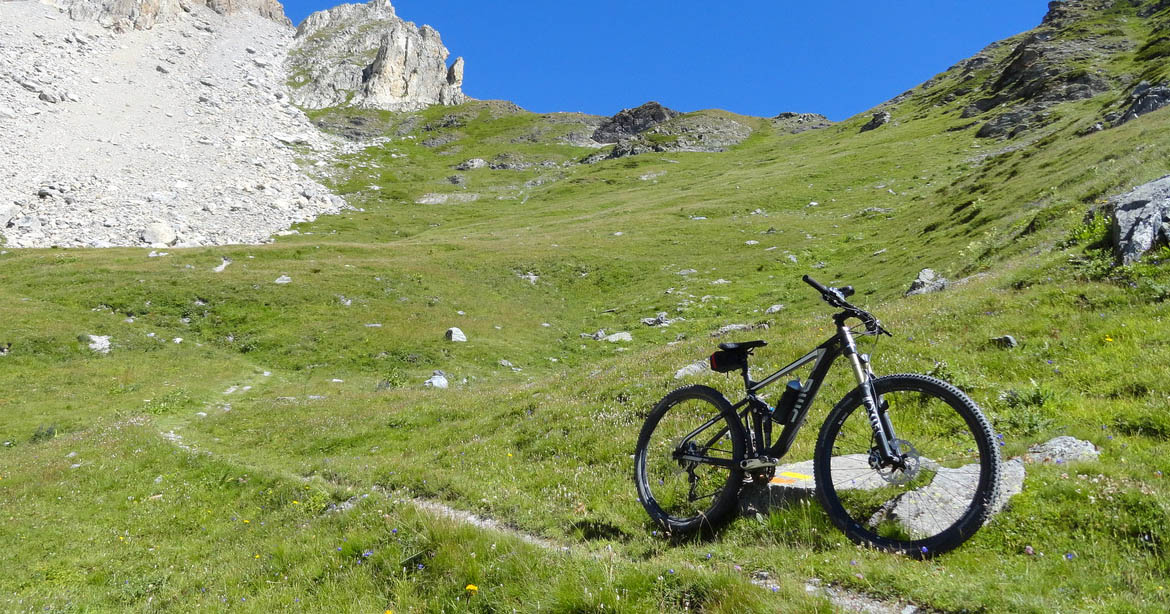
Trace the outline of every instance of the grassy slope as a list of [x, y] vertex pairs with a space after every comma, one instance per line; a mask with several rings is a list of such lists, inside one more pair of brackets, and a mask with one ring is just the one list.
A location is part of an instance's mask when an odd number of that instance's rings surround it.
[[[459, 160], [516, 152], [531, 162], [578, 160], [590, 151], [554, 143], [566, 118], [507, 112], [487, 102], [425, 112], [385, 146], [352, 156], [336, 169], [338, 186], [362, 210], [320, 220], [269, 246], [185, 250], [149, 260], [141, 250], [24, 250], [3, 255], [2, 336], [14, 345], [0, 372], [0, 441], [0, 517], [7, 518], [17, 563], [0, 584], [5, 609], [219, 608], [224, 598], [240, 609], [320, 608], [422, 610], [468, 608], [466, 583], [481, 587], [469, 604], [487, 611], [622, 608], [633, 610], [808, 608], [802, 580], [814, 576], [950, 611], [1150, 610], [1166, 600], [1166, 413], [1170, 338], [1163, 323], [1170, 276], [1157, 263], [1115, 270], [1099, 247], [1104, 228], [1080, 223], [1086, 209], [1103, 196], [1167, 173], [1167, 110], [1089, 137], [1072, 136], [1117, 100], [1109, 96], [1061, 106], [1055, 123], [1007, 142], [979, 140], [959, 115], [965, 99], [935, 107], [959, 80], [947, 75], [893, 108], [894, 124], [859, 134], [866, 117], [798, 135], [772, 133], [763, 120], [750, 140], [726, 154], [653, 154], [587, 166], [467, 172], [465, 188], [444, 181]], [[897, 335], [874, 350], [881, 371], [934, 371], [967, 389], [1007, 436], [1009, 455], [1059, 433], [1088, 438], [1103, 447], [1102, 461], [1075, 467], [1036, 467], [1010, 509], [961, 550], [929, 563], [904, 561], [847, 546], [815, 506], [795, 505], [765, 517], [740, 519], [711, 541], [673, 544], [654, 537], [629, 484], [629, 454], [646, 409], [674, 385], [673, 371], [710, 351], [710, 331], [729, 323], [770, 323], [760, 368], [779, 366], [828, 334], [826, 312], [798, 279], [806, 271], [826, 282], [851, 283]], [[477, 529], [458, 528], [392, 501], [402, 495], [439, 499], [575, 547], [570, 554], [552, 553]], [[900, 298], [908, 280], [926, 266], [970, 281], [938, 296]], [[460, 205], [413, 205], [423, 192], [472, 191], [483, 198]], [[745, 573], [768, 569], [785, 589], [775, 595], [747, 587]], [[599, 329], [632, 331], [635, 341], [620, 347], [579, 337]], [[1096, 22], [1144, 41], [1146, 22], [1112, 17]], [[364, 111], [365, 120], [392, 135], [410, 117]], [[112, 334], [113, 353], [94, 357], [80, 334]], [[327, 505], [361, 492], [372, 495], [347, 514], [322, 514]], [[445, 370], [455, 386], [446, 392], [419, 388], [432, 369]], [[813, 425], [848, 383], [843, 378], [829, 385], [810, 420]], [[460, 111], [474, 117], [460, 126], [425, 132], [421, 126]], [[210, 456], [179, 451], [156, 438], [159, 431], [175, 433]], [[638, 323], [660, 310], [687, 319], [662, 330]], [[1023, 341], [1015, 351], [995, 350], [987, 339], [1008, 332]], [[460, 140], [436, 150], [417, 143], [446, 131]], [[812, 427], [800, 438], [792, 458], [808, 458], [815, 436]], [[1141, 74], [1131, 55], [1100, 69]], [[466, 346], [442, 340], [449, 325], [468, 332]], [[704, 380], [733, 394], [734, 381], [711, 375]], [[222, 274], [210, 271], [223, 256], [234, 261]], [[788, 305], [779, 315], [762, 313], [774, 302]]]

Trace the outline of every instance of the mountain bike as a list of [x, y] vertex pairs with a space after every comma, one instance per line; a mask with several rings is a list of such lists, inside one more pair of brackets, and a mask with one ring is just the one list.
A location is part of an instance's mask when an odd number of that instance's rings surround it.
[[[872, 314], [849, 303], [852, 287], [828, 288], [806, 275], [802, 278], [832, 307], [842, 310], [832, 316], [837, 332], [813, 350], [758, 382], [750, 378], [748, 358], [765, 340], [721, 344], [709, 360], [712, 370], [722, 373], [740, 370], [746, 395], [734, 405], [716, 388], [692, 384], [672, 391], [656, 404], [645, 421], [636, 446], [634, 478], [639, 499], [653, 521], [675, 536], [714, 528], [732, 515], [745, 479], [767, 483], [792, 445], [825, 378], [837, 358], [846, 357], [858, 385], [832, 408], [819, 431], [812, 462], [815, 495], [835, 526], [857, 543], [922, 559], [954, 549], [968, 539], [985, 523], [998, 499], [1000, 456], [993, 430], [977, 405], [955, 386], [929, 376], [913, 374], [874, 376], [869, 355], [859, 353], [855, 337], [891, 335]], [[809, 363], [813, 365], [806, 381], [789, 380], [774, 407], [761, 398], [759, 392]], [[779, 436], [772, 440], [773, 424], [780, 428]]]

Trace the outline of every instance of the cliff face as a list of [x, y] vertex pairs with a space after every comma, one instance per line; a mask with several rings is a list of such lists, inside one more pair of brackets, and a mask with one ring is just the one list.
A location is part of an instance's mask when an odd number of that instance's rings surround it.
[[222, 15], [244, 12], [252, 12], [286, 26], [292, 26], [278, 0], [54, 0], [49, 3], [69, 14], [72, 19], [80, 21], [96, 21], [106, 28], [131, 29], [150, 29], [158, 22], [172, 19], [182, 13], [190, 12], [193, 6], [205, 6]]
[[449, 53], [436, 30], [426, 25], [419, 27], [398, 17], [387, 0], [373, 0], [365, 5], [347, 4], [310, 15], [299, 27], [287, 62], [293, 101], [302, 107], [315, 108], [346, 105], [393, 110], [415, 110], [434, 104], [454, 105], [467, 100], [461, 90], [464, 66], [462, 57], [447, 65]]

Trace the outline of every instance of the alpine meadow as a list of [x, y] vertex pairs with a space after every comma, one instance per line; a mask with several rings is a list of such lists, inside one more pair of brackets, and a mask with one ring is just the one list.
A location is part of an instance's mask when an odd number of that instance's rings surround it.
[[[450, 59], [435, 29], [406, 22], [385, 0], [317, 12], [294, 31], [275, 0], [3, 1], [0, 5], [0, 112], [0, 612], [1163, 612], [1170, 593], [1170, 287], [1170, 0], [1055, 1], [1037, 28], [996, 43], [888, 102], [839, 123], [808, 112], [753, 118], [718, 109], [681, 113], [651, 101], [613, 116], [529, 112], [508, 101], [472, 99], [462, 92], [464, 59]], [[743, 382], [705, 367], [719, 342], [767, 340], [752, 356], [752, 376], [768, 376], [834, 334], [833, 311], [800, 277], [857, 289], [850, 301], [874, 314], [894, 336], [858, 338], [877, 374], [922, 373], [950, 382], [980, 406], [994, 429], [1005, 469], [1002, 508], [962, 547], [923, 561], [853, 544], [805, 489], [746, 480], [735, 519], [699, 536], [671, 535], [646, 515], [632, 481], [639, 430], [657, 401], [683, 384], [707, 384], [736, 401]], [[838, 364], [783, 463], [811, 461], [820, 423], [857, 382]], [[1062, 457], [1056, 438], [1080, 452]]]

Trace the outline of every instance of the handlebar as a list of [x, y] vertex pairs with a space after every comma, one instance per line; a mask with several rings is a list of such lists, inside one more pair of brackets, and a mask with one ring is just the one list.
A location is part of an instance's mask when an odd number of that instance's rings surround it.
[[806, 274], [807, 275], [803, 275], [802, 280], [813, 288], [818, 290], [822, 295], [829, 295], [830, 292], [828, 288], [824, 286]]
[[865, 324], [867, 332], [893, 336], [887, 330], [883, 328], [876, 317], [864, 310], [852, 305], [845, 299], [854, 293], [852, 286], [845, 286], [841, 288], [826, 287], [807, 275], [803, 275], [802, 280], [821, 293], [823, 299], [832, 306], [844, 309], [848, 316], [857, 318]]

